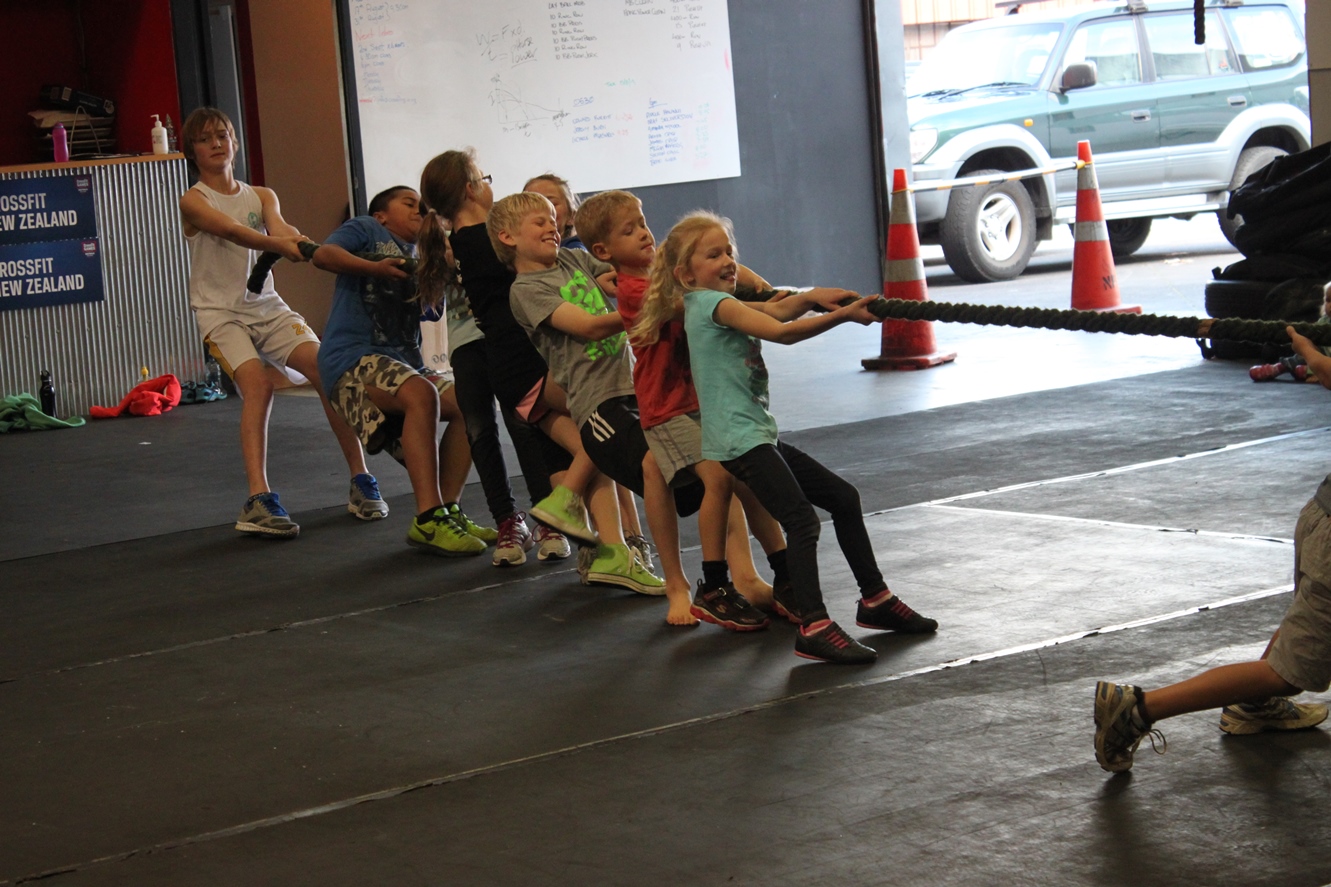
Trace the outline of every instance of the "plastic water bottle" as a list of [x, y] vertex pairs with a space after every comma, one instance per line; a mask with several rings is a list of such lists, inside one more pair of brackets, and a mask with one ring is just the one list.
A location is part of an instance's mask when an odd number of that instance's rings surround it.
[[208, 387], [218, 390], [221, 388], [221, 373], [220, 366], [216, 360], [210, 354], [207, 358], [205, 364], [206, 373], [205, 382]]
[[68, 163], [70, 158], [67, 133], [65, 128], [62, 123], [57, 123], [52, 130], [54, 161], [58, 163]]
[[56, 395], [53, 383], [51, 370], [42, 370], [40, 374], [41, 380], [39, 395], [42, 412], [53, 418], [56, 414]]

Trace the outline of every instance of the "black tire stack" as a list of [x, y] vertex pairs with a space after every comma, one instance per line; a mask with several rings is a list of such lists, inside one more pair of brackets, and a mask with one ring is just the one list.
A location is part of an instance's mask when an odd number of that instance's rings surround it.
[[[1243, 155], [1269, 160], [1230, 195], [1229, 210], [1233, 243], [1246, 258], [1223, 269], [1217, 268], [1205, 290], [1205, 307], [1209, 317], [1315, 322], [1322, 308], [1324, 287], [1331, 278], [1331, 143], [1291, 156], [1270, 148], [1248, 149]], [[1272, 362], [1292, 353], [1289, 346], [1221, 340], [1199, 341], [1204, 356]]]

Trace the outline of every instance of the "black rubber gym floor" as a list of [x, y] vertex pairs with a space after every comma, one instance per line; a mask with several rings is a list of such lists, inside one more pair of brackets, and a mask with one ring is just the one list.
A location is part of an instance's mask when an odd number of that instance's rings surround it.
[[[403, 472], [386, 459], [373, 462], [394, 509], [387, 521], [361, 525], [344, 512], [345, 473], [315, 399], [281, 398], [273, 415], [270, 474], [304, 531], [291, 543], [242, 538], [229, 526], [243, 499], [234, 400], [63, 432], [0, 437], [0, 456], [15, 494], [1, 539], [0, 711], [0, 884], [46, 875], [55, 884], [1051, 884], [1325, 884], [1331, 881], [1331, 734], [1223, 737], [1211, 712], [1163, 723], [1170, 750], [1159, 758], [1143, 747], [1132, 775], [1108, 777], [1092, 759], [1091, 693], [1099, 677], [1152, 685], [1259, 654], [1289, 598], [1293, 519], [1331, 464], [1331, 394], [1313, 385], [1252, 385], [1241, 366], [1215, 364], [803, 430], [788, 438], [856, 482], [883, 570], [904, 599], [943, 625], [934, 638], [906, 638], [851, 629], [881, 652], [877, 665], [857, 669], [808, 663], [793, 656], [793, 629], [781, 625], [751, 636], [665, 626], [663, 601], [579, 584], [570, 562], [497, 570], [486, 559], [434, 559], [403, 544], [411, 503]], [[827, 525], [821, 551], [832, 616], [853, 627], [854, 588]], [[695, 529], [685, 525], [686, 568], [699, 574]], [[484, 500], [472, 486], [463, 504], [480, 517]]]

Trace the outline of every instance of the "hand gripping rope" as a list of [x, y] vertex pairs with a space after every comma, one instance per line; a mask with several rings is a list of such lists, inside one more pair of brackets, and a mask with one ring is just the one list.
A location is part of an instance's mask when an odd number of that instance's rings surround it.
[[948, 322], [1090, 332], [1099, 332], [1204, 339], [1236, 340], [1260, 343], [1289, 343], [1286, 327], [1290, 326], [1317, 345], [1331, 345], [1331, 325], [1310, 323], [1226, 318], [1222, 319], [986, 305], [892, 299], [878, 299], [867, 306], [870, 312], [881, 319]]
[[[246, 284], [249, 292], [258, 293], [262, 291], [266, 278], [276, 263], [283, 257], [277, 252], [263, 252], [256, 261]], [[409, 257], [391, 255], [379, 253], [358, 253], [356, 257], [375, 262], [390, 258], [404, 259], [399, 268], [408, 275], [415, 275], [416, 260]], [[298, 244], [298, 249], [307, 260], [312, 259], [315, 252], [322, 244], [311, 241], [304, 241]]]

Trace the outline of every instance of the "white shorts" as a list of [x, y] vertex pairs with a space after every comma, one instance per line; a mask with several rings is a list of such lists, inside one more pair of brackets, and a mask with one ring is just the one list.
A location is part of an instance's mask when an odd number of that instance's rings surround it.
[[699, 413], [694, 412], [674, 417], [643, 431], [649, 447], [668, 485], [673, 487], [686, 485], [699, 480], [691, 467], [702, 460], [701, 426]]
[[287, 360], [296, 348], [307, 341], [319, 345], [319, 339], [308, 326], [302, 316], [289, 309], [249, 322], [238, 317], [214, 328], [205, 338], [205, 345], [227, 374], [234, 378], [234, 370], [249, 360], [260, 359], [285, 370]]

